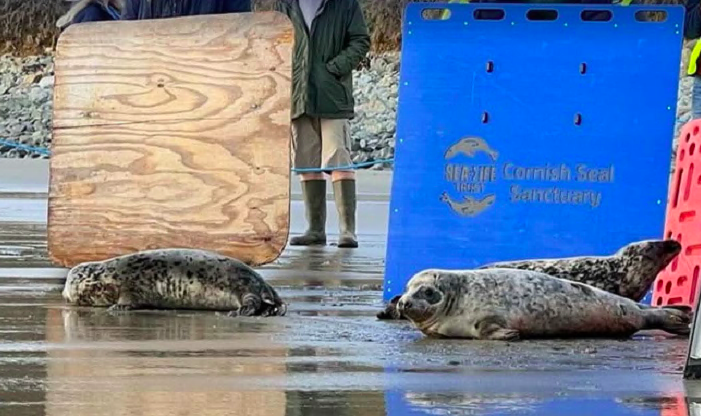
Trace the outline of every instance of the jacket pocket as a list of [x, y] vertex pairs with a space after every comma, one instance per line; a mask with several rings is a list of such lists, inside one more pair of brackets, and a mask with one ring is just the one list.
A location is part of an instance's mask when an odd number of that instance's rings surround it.
[[350, 105], [349, 93], [344, 81], [345, 76], [340, 79], [326, 69], [325, 64], [314, 66], [314, 78], [313, 82], [318, 94], [318, 104], [320, 112], [328, 113], [341, 112], [347, 111]]

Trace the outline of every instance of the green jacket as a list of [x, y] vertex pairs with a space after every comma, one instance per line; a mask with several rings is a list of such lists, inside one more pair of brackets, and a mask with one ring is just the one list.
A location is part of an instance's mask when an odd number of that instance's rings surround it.
[[309, 31], [297, 2], [305, 0], [277, 0], [274, 9], [287, 15], [293, 23], [295, 39], [293, 54], [292, 93], [292, 119], [296, 118], [304, 114], [314, 117], [333, 119], [354, 118], [354, 105], [352, 72], [370, 49], [370, 37], [358, 0], [323, 0], [318, 13]]

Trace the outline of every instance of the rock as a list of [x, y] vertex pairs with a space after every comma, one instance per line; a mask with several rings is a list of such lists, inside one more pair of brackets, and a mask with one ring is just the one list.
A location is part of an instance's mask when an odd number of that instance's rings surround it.
[[23, 124], [14, 124], [9, 127], [9, 134], [12, 136], [18, 136], [25, 131], [27, 125]]
[[42, 75], [40, 74], [30, 74], [25, 76], [24, 75], [22, 84], [25, 85], [29, 85], [37, 83], [42, 79]]
[[[353, 136], [353, 163], [362, 163], [379, 159], [393, 151], [389, 146], [393, 147], [395, 132], [394, 121], [396, 117], [398, 77], [398, 63], [399, 55], [395, 53], [385, 53], [372, 56], [370, 60], [369, 68], [364, 68], [354, 73], [354, 96], [356, 104], [356, 116], [351, 122], [351, 132]], [[371, 169], [386, 169], [388, 164], [377, 164], [366, 168]]]
[[[47, 147], [51, 139], [50, 128], [52, 116], [52, 106], [53, 64], [53, 59], [52, 55], [21, 58], [6, 55], [0, 57], [0, 139], [13, 143], [39, 147]], [[4, 145], [0, 147], [0, 153], [3, 157], [16, 158], [46, 158], [45, 155], [12, 146]]]
[[53, 87], [54, 83], [54, 76], [49, 76], [41, 79], [40, 84], [39, 82], [40, 87], [45, 88]]

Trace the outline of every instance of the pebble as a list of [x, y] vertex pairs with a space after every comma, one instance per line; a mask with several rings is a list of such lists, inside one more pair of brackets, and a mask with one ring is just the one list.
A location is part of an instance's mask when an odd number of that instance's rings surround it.
[[[37, 56], [19, 58], [8, 55], [0, 56], [0, 139], [21, 144], [45, 148], [50, 145], [51, 139], [53, 68], [53, 60], [51, 55]], [[7, 158], [48, 158], [48, 156], [22, 149], [18, 149], [2, 145], [0, 149], [0, 156]]]
[[[354, 73], [354, 96], [356, 117], [351, 120], [352, 152], [352, 162], [357, 164], [393, 158], [394, 152], [397, 99], [399, 60], [399, 54], [395, 52], [372, 55], [370, 62], [370, 66]], [[375, 170], [391, 169], [391, 163], [380, 163], [366, 167]]]
[[53, 87], [54, 83], [54, 76], [46, 76], [48, 77], [43, 77], [39, 83], [39, 86], [42, 88], [46, 88]]

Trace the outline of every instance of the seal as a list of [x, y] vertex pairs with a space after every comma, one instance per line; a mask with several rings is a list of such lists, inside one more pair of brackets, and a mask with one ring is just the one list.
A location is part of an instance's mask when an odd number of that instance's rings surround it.
[[431, 337], [436, 337], [510, 341], [533, 338], [572, 338], [577, 337], [610, 338], [626, 338], [641, 330], [659, 329], [677, 335], [689, 335], [692, 318], [691, 308], [685, 306], [653, 308], [582, 283], [568, 281], [538, 272], [513, 269], [459, 270], [427, 269], [412, 276], [405, 292], [397, 302], [397, 309], [424, 334]]
[[654, 283], [657, 276], [681, 251], [682, 247], [680, 243], [674, 240], [646, 240], [631, 243], [621, 248], [611, 256], [585, 256], [554, 259], [537, 259], [491, 263], [477, 268], [482, 269], [504, 268], [537, 271], [568, 280], [587, 284], [611, 293], [625, 297], [638, 302], [642, 300]]
[[[493, 263], [478, 267], [477, 269], [514, 269], [535, 271], [544, 273], [563, 279], [587, 284], [611, 293], [625, 297], [638, 302], [642, 300], [653, 284], [657, 276], [681, 251], [681, 244], [674, 240], [644, 240], [626, 245], [610, 256], [585, 256], [554, 259], [526, 260]], [[384, 320], [401, 320], [406, 319], [396, 310], [399, 295], [391, 299], [384, 309], [375, 316], [379, 319]]]
[[238, 260], [208, 251], [191, 249], [158, 249], [143, 251], [96, 262], [85, 262], [74, 267], [69, 271], [62, 294], [63, 298], [70, 304], [81, 306], [107, 307], [111, 310], [156, 309], [189, 309], [229, 311], [228, 316], [284, 316], [288, 307], [280, 298], [277, 293], [255, 270]]

